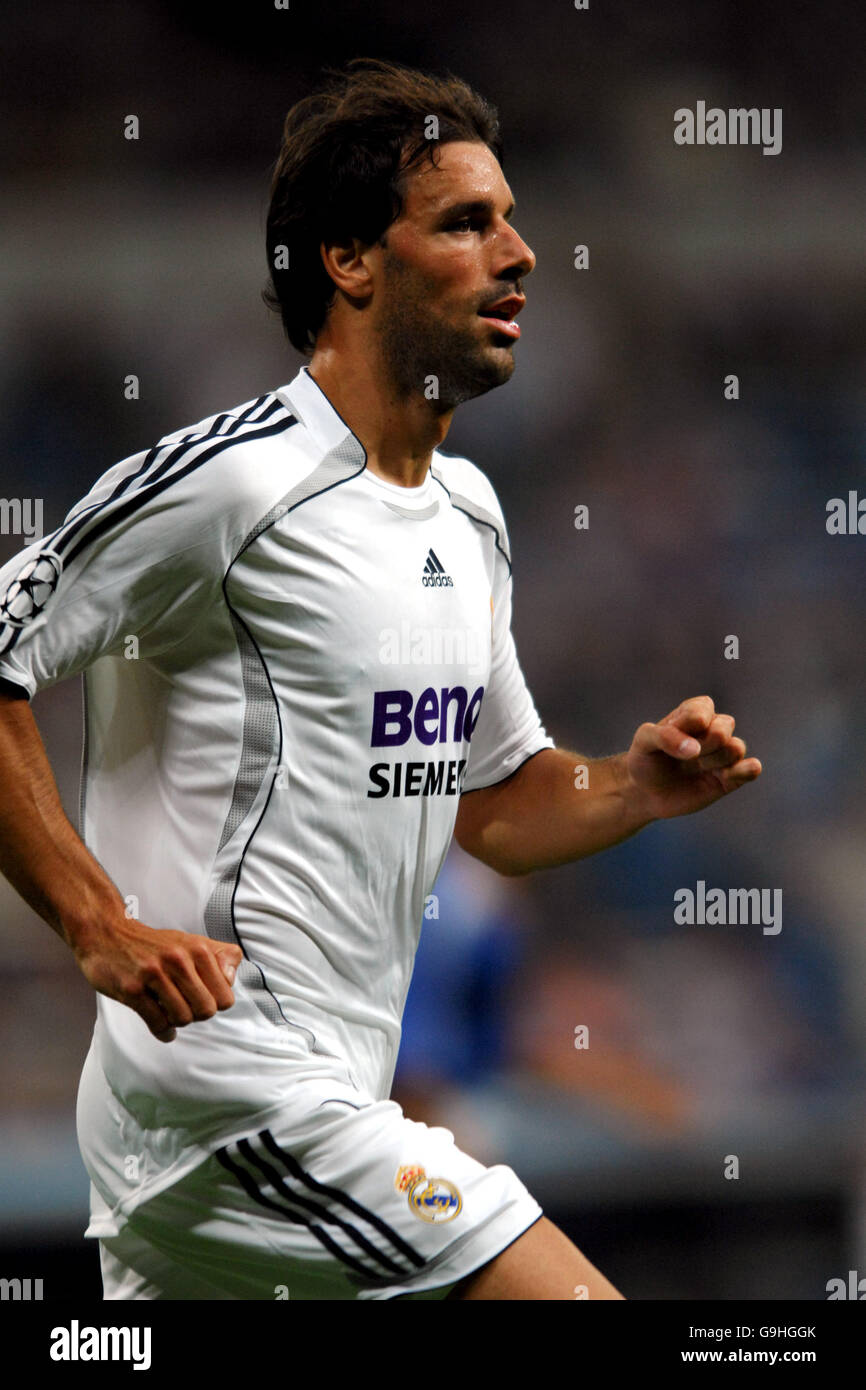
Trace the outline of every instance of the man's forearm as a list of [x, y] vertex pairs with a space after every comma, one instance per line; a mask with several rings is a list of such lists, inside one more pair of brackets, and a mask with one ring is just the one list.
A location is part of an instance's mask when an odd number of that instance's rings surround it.
[[64, 812], [55, 781], [28, 701], [0, 696], [0, 871], [35, 911], [74, 949], [90, 922], [125, 916], [125, 905], [119, 891], [83, 843]]
[[26, 701], [0, 694], [0, 871], [43, 919], [69, 944], [86, 979], [96, 990], [136, 1011], [156, 1038], [170, 1043], [179, 1027], [210, 1018], [235, 1003], [231, 986], [243, 954], [239, 946], [168, 928], [155, 929], [128, 916], [120, 892], [79, 837], [66, 816], [36, 724]]
[[627, 776], [625, 753], [595, 760], [561, 749], [545, 749], [528, 760], [513, 776], [492, 787], [462, 795], [455, 834], [460, 846], [504, 875], [517, 875], [582, 859], [630, 837], [653, 819]]

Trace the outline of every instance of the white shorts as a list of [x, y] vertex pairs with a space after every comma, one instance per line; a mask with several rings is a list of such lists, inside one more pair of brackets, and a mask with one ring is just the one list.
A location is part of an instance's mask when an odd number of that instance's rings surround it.
[[488, 1168], [459, 1150], [450, 1131], [409, 1120], [394, 1101], [375, 1100], [347, 1086], [320, 1078], [299, 1082], [285, 1117], [219, 1148], [192, 1172], [132, 1210], [119, 1234], [100, 1240], [105, 1299], [231, 1300], [444, 1298], [456, 1283], [491, 1260], [540, 1218], [542, 1209], [507, 1165]]

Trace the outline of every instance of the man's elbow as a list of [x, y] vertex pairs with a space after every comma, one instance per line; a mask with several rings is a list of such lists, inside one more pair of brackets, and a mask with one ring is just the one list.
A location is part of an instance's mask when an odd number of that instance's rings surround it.
[[462, 850], [502, 876], [511, 878], [525, 876], [533, 871], [534, 865], [523, 861], [504, 846], [493, 843], [482, 835], [474, 834], [458, 828], [455, 832], [455, 839]]

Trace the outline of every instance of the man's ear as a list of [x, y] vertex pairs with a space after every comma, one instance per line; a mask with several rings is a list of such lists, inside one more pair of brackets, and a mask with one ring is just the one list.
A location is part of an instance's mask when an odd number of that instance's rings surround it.
[[345, 243], [335, 242], [329, 243], [321, 242], [320, 254], [326, 271], [336, 287], [352, 299], [363, 300], [369, 298], [373, 290], [373, 277], [370, 263], [374, 248], [354, 238]]

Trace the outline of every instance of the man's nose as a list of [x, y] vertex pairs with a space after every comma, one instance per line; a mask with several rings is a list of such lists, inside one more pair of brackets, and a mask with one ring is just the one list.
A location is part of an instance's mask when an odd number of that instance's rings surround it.
[[[536, 256], [528, 245], [519, 235], [514, 228], [508, 226], [507, 231], [509, 240], [507, 246], [503, 246], [503, 254], [506, 259], [508, 271], [512, 274], [515, 279], [524, 277], [532, 271], [536, 264]], [[504, 276], [506, 270], [502, 270], [500, 277]]]

